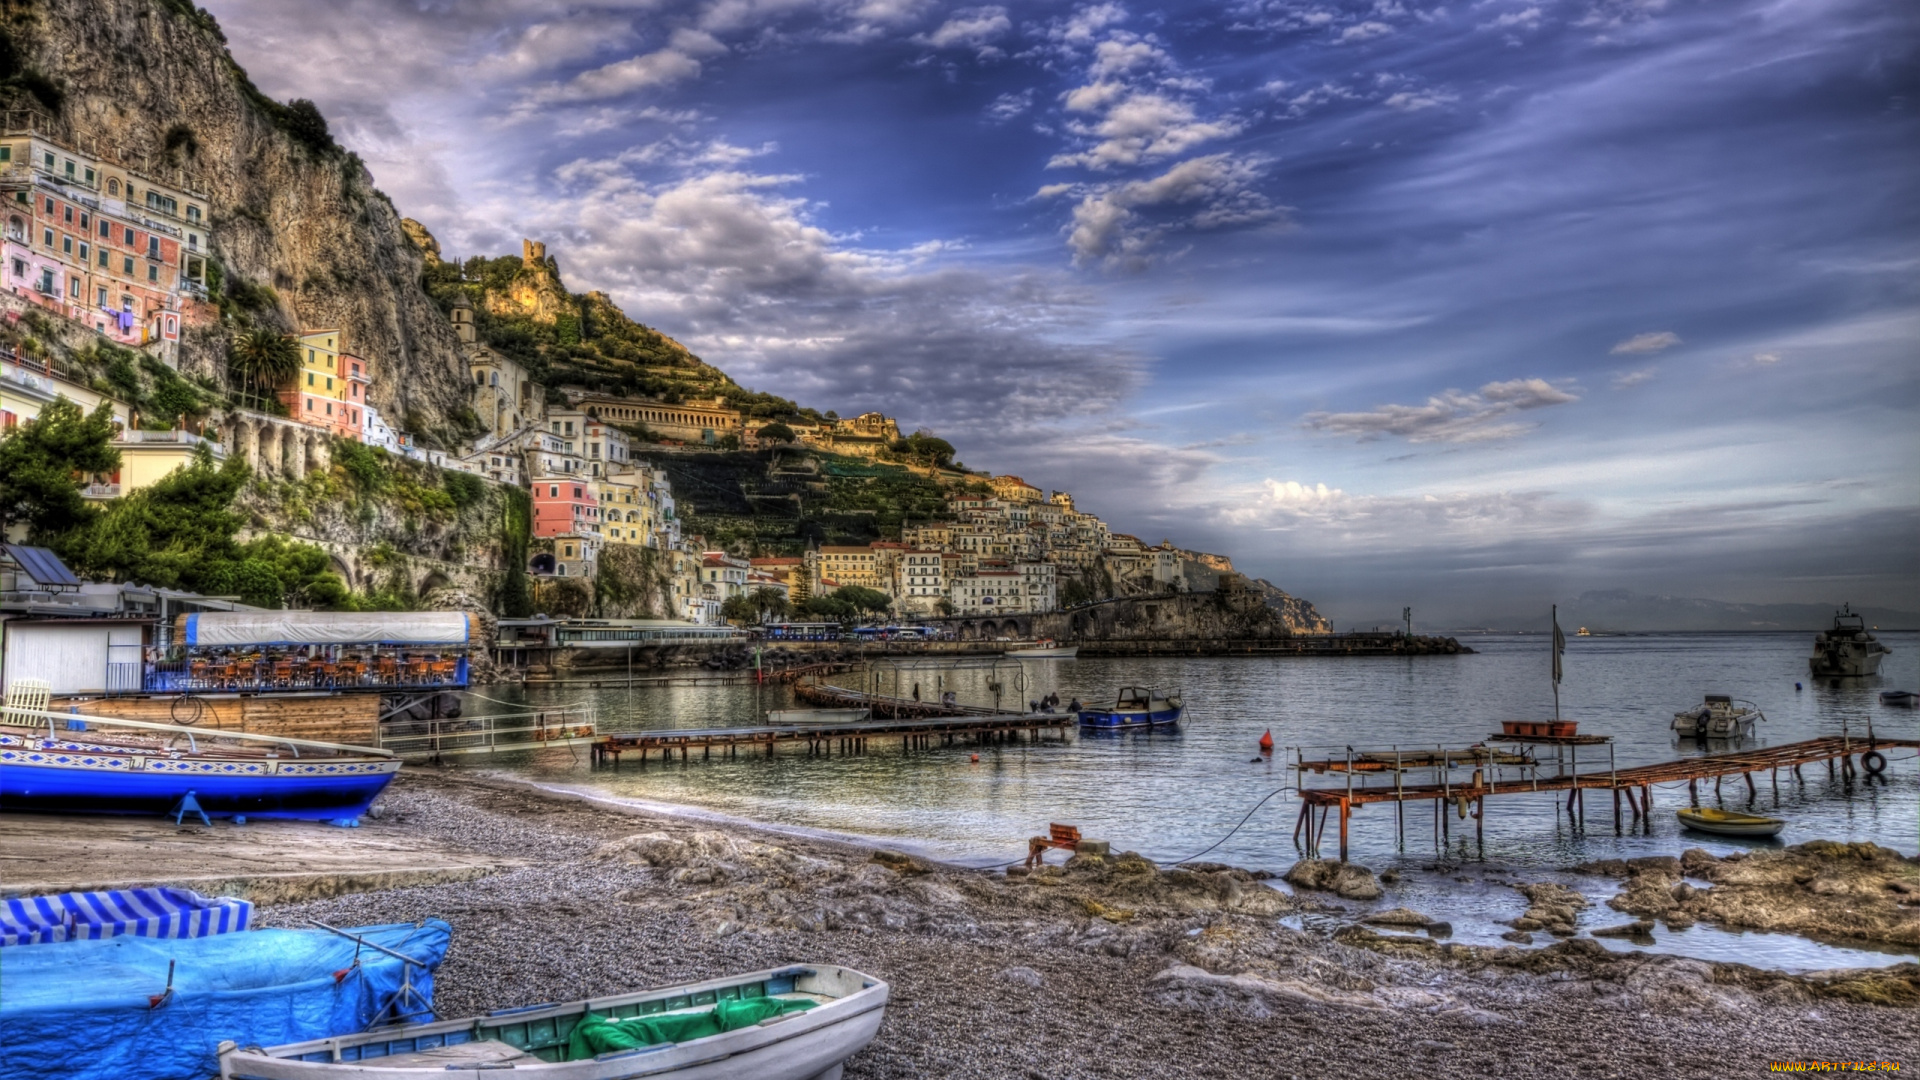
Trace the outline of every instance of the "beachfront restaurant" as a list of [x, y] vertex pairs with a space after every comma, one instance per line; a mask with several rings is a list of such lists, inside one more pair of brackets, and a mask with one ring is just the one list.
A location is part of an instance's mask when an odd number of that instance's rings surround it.
[[143, 693], [236, 693], [288, 691], [372, 692], [464, 688], [469, 680], [467, 652], [477, 632], [473, 617], [464, 612], [327, 612], [258, 610], [245, 612], [207, 612], [180, 616], [175, 622], [174, 645], [166, 659], [148, 662]]

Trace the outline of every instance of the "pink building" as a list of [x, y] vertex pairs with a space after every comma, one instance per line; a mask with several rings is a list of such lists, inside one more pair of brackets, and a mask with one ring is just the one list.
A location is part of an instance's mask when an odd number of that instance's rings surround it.
[[533, 536], [541, 538], [551, 538], [574, 534], [599, 535], [600, 512], [593, 487], [583, 479], [563, 478], [535, 479], [531, 484], [534, 511]]

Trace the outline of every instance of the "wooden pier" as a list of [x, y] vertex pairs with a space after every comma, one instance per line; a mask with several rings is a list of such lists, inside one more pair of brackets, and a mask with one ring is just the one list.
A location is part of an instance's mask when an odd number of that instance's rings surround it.
[[[1758, 793], [1753, 774], [1767, 771], [1777, 789], [1781, 769], [1803, 782], [1802, 766], [1823, 762], [1846, 777], [1855, 775], [1854, 754], [1870, 774], [1878, 772], [1867, 759], [1885, 748], [1920, 748], [1920, 740], [1829, 736], [1787, 744], [1692, 757], [1647, 765], [1584, 771], [1562, 768], [1543, 776], [1540, 770], [1562, 764], [1554, 759], [1542, 760], [1480, 745], [1462, 750], [1349, 751], [1345, 757], [1295, 761], [1297, 775], [1344, 775], [1345, 787], [1297, 788], [1302, 804], [1294, 832], [1295, 843], [1316, 858], [1330, 811], [1338, 810], [1339, 860], [1347, 860], [1349, 820], [1358, 805], [1395, 802], [1399, 827], [1404, 837], [1404, 803], [1425, 800], [1435, 803], [1435, 830], [1442, 837], [1448, 830], [1443, 804], [1453, 802], [1460, 817], [1474, 819], [1476, 836], [1484, 837], [1485, 802], [1488, 796], [1567, 791], [1567, 813], [1584, 822], [1584, 792], [1595, 789], [1613, 792], [1615, 831], [1622, 831], [1621, 805], [1623, 797], [1635, 824], [1651, 820], [1654, 784], [1687, 781], [1693, 806], [1699, 803], [1698, 782], [1712, 779], [1717, 789], [1726, 776], [1742, 776], [1750, 798]], [[1413, 769], [1432, 769], [1440, 774], [1439, 782], [1406, 784], [1405, 773]], [[1517, 779], [1489, 779], [1489, 773], [1512, 768], [1527, 774]], [[1453, 782], [1450, 768], [1473, 768], [1469, 782]], [[1364, 784], [1364, 777], [1391, 776], [1392, 784]], [[1580, 737], [1567, 745], [1592, 745], [1594, 737]], [[1523, 740], [1540, 745], [1554, 740]]]
[[798, 699], [809, 704], [829, 708], [867, 707], [875, 717], [890, 719], [920, 719], [954, 717], [985, 717], [1003, 714], [991, 708], [917, 700], [909, 697], [883, 695], [848, 689], [812, 680], [796, 683], [795, 694]]
[[658, 729], [604, 734], [590, 746], [594, 764], [610, 761], [617, 767], [623, 754], [638, 754], [643, 765], [657, 750], [662, 761], [691, 761], [693, 749], [701, 750], [700, 760], [710, 760], [717, 749], [723, 757], [736, 758], [742, 749], [771, 757], [780, 744], [805, 745], [809, 756], [858, 755], [867, 753], [872, 744], [898, 739], [903, 751], [957, 743], [983, 745], [1039, 741], [1050, 734], [1064, 739], [1075, 718], [1063, 713], [973, 715], [842, 723], [779, 725], [716, 729]]

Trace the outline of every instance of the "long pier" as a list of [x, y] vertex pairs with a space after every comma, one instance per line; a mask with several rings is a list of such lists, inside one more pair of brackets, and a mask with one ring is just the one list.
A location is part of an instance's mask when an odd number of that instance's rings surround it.
[[623, 754], [638, 754], [643, 765], [656, 750], [662, 761], [691, 761], [693, 749], [701, 750], [701, 760], [710, 760], [716, 750], [731, 759], [743, 749], [772, 757], [778, 744], [806, 745], [809, 756], [858, 755], [867, 753], [872, 741], [899, 739], [903, 751], [969, 742], [982, 745], [1040, 741], [1050, 733], [1064, 739], [1075, 718], [1065, 713], [1034, 713], [953, 716], [916, 719], [704, 729], [658, 729], [604, 734], [593, 743], [590, 752], [595, 765], [611, 761], [616, 768]]
[[[1349, 752], [1345, 757], [1295, 761], [1294, 767], [1303, 781], [1307, 774], [1345, 776], [1345, 787], [1297, 788], [1302, 803], [1293, 838], [1311, 856], [1317, 857], [1329, 812], [1338, 809], [1339, 859], [1347, 861], [1349, 818], [1360, 804], [1394, 802], [1399, 810], [1398, 823], [1404, 835], [1404, 803], [1411, 801], [1436, 802], [1436, 830], [1448, 828], [1439, 804], [1454, 802], [1461, 817], [1473, 817], [1477, 836], [1484, 837], [1485, 800], [1490, 796], [1566, 791], [1568, 812], [1584, 821], [1584, 793], [1590, 789], [1613, 792], [1615, 832], [1622, 831], [1621, 804], [1623, 797], [1635, 824], [1652, 817], [1654, 784], [1687, 781], [1693, 805], [1698, 805], [1698, 782], [1740, 775], [1750, 796], [1757, 793], [1752, 774], [1769, 771], [1778, 785], [1778, 770], [1788, 769], [1802, 781], [1801, 766], [1823, 762], [1849, 776], [1854, 774], [1853, 754], [1865, 758], [1883, 748], [1920, 748], [1920, 740], [1827, 736], [1793, 743], [1684, 758], [1648, 765], [1583, 771], [1562, 769], [1551, 775], [1540, 775], [1541, 767], [1560, 764], [1481, 745], [1465, 749]], [[1440, 774], [1439, 782], [1406, 784], [1406, 771], [1431, 768]], [[1488, 773], [1517, 768], [1528, 774], [1519, 779], [1489, 779]], [[1452, 782], [1450, 768], [1473, 767], [1468, 783]], [[1391, 776], [1392, 784], [1365, 784], [1365, 776]], [[1583, 737], [1561, 745], [1590, 745], [1603, 740]]]

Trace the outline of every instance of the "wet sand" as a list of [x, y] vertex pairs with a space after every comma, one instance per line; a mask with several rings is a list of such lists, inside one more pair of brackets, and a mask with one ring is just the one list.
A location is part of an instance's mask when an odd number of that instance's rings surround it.
[[1207, 864], [1169, 872], [1124, 855], [1023, 875], [949, 867], [856, 845], [602, 804], [466, 774], [408, 769], [382, 801], [378, 831], [524, 863], [484, 878], [265, 907], [262, 924], [385, 922], [439, 916], [455, 926], [454, 945], [438, 976], [437, 1003], [443, 1016], [618, 992], [798, 961], [845, 964], [890, 982], [893, 1001], [877, 1041], [848, 1063], [847, 1077], [1184, 1077], [1325, 1075], [1475, 1077], [1524, 1071], [1581, 1076], [1641, 1075], [1652, 1069], [1702, 1076], [1765, 1070], [1769, 1060], [1920, 1060], [1920, 966], [1799, 976], [1667, 956], [1611, 953], [1584, 937], [1537, 948], [1464, 946], [1353, 926], [1330, 933], [1285, 928], [1280, 917], [1305, 910], [1337, 915], [1334, 895], [1280, 893], [1249, 872]]

